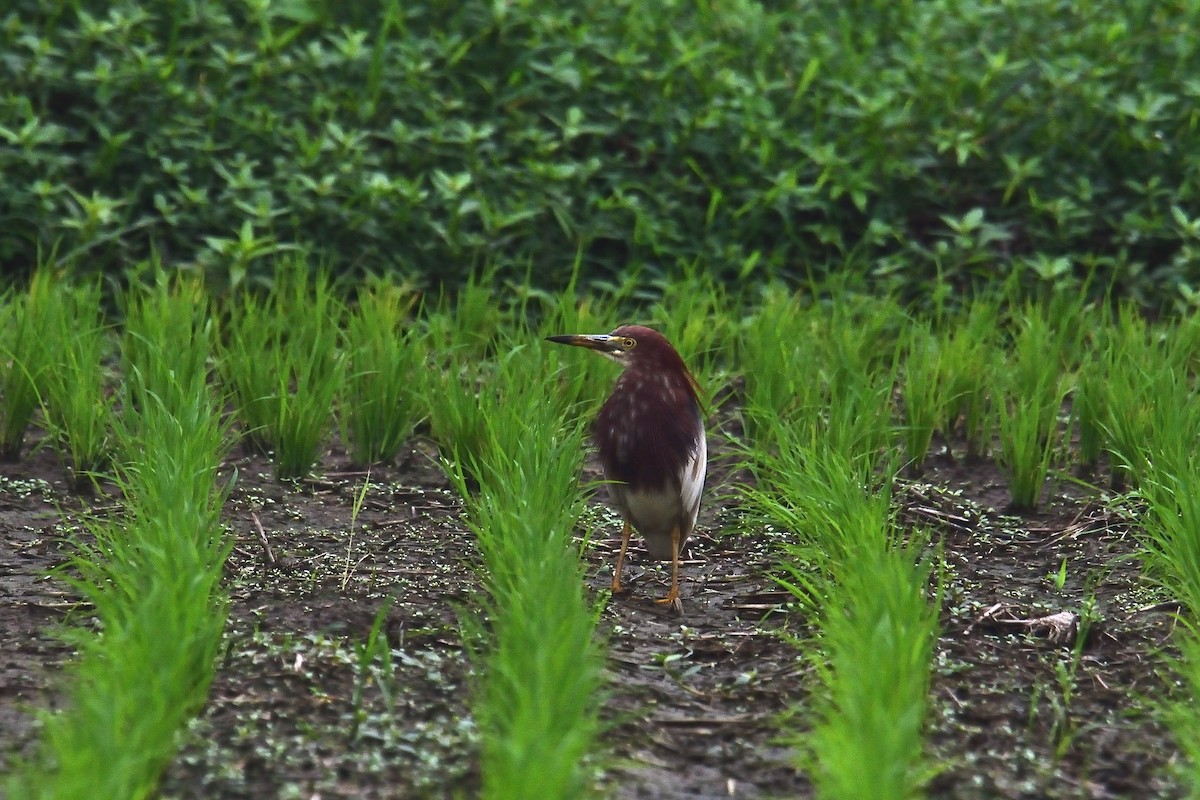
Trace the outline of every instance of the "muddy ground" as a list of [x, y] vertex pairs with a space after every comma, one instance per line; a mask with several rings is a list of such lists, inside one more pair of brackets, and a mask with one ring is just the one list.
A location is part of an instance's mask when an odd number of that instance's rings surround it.
[[[367, 476], [335, 445], [312, 481], [280, 485], [262, 458], [238, 455], [227, 466], [238, 478], [225, 514], [236, 542], [225, 575], [230, 601], [226, 648], [209, 700], [163, 782], [162, 798], [471, 798], [478, 784], [477, 735], [466, 705], [474, 682], [459, 624], [473, 614], [479, 585], [473, 543], [430, 445], [417, 440], [394, 465], [372, 469], [365, 503], [352, 525], [350, 509]], [[943, 606], [932, 686], [929, 743], [936, 772], [928, 795], [939, 798], [1098, 798], [1183, 796], [1170, 770], [1178, 749], [1151, 716], [1152, 701], [1167, 691], [1160, 657], [1170, 646], [1174, 609], [1145, 587], [1136, 558], [1135, 517], [1100, 494], [1068, 480], [1055, 481], [1039, 514], [1009, 516], [1004, 478], [992, 463], [965, 465], [941, 454], [920, 477], [902, 480], [895, 497], [902, 520], [931, 530], [945, 562]], [[665, 592], [667, 571], [633, 549], [625, 578], [630, 593], [607, 603], [600, 626], [608, 645], [605, 743], [613, 757], [603, 785], [616, 798], [773, 798], [811, 795], [785, 732], [803, 731], [806, 693], [813, 688], [811, 667], [793, 640], [807, 624], [771, 579], [773, 544], [737, 508], [737, 475], [722, 463], [719, 431], [711, 436], [716, 456], [700, 526], [685, 563], [682, 618], [649, 601]], [[68, 491], [63, 470], [48, 449], [0, 469], [0, 769], [36, 742], [35, 708], [55, 705], [60, 671], [72, 654], [48, 632], [65, 619], [86, 624], [87, 614], [58, 581], [43, 576], [69, 554], [63, 531], [84, 504], [112, 504], [107, 498], [81, 498]], [[609, 583], [621, 523], [598, 498], [581, 526], [589, 584], [600, 599]], [[362, 648], [387, 597], [393, 598], [379, 627], [391, 650], [391, 665], [362, 658]]]

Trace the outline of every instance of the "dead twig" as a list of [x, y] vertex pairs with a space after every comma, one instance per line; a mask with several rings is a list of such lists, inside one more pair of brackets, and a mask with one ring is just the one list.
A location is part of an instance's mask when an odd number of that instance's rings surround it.
[[265, 555], [267, 566], [274, 568], [277, 564], [277, 560], [271, 548], [264, 528], [259, 518], [256, 513], [251, 512], [252, 518], [256, 526], [259, 539]]

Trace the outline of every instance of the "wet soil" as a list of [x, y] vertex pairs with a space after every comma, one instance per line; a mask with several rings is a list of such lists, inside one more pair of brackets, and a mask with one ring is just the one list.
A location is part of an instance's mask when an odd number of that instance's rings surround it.
[[[394, 465], [372, 468], [365, 500], [355, 517], [354, 502], [368, 476], [334, 446], [315, 479], [281, 485], [261, 457], [237, 455], [226, 467], [237, 479], [225, 515], [234, 544], [225, 580], [230, 602], [225, 648], [207, 707], [187, 732], [181, 753], [163, 779], [162, 798], [470, 798], [478, 789], [478, 735], [467, 708], [474, 681], [462, 631], [478, 612], [477, 559], [460, 508], [428, 444], [417, 440]], [[1009, 499], [1002, 475], [992, 463], [964, 464], [940, 455], [919, 478], [900, 481], [894, 502], [903, 523], [928, 530], [944, 564], [941, 625], [931, 689], [929, 748], [937, 770], [927, 793], [937, 798], [1094, 798], [1183, 796], [1170, 771], [1178, 749], [1152, 716], [1152, 703], [1170, 688], [1161, 660], [1171, 647], [1173, 608], [1148, 589], [1136, 557], [1136, 511], [1068, 479], [1051, 482], [1042, 511], [1021, 516], [1004, 512]], [[804, 731], [806, 696], [815, 686], [801, 638], [807, 622], [770, 577], [775, 557], [772, 539], [739, 512], [736, 474], [722, 464], [717, 441], [704, 512], [685, 561], [682, 617], [651, 602], [666, 591], [667, 571], [633, 548], [626, 572], [627, 593], [606, 603], [600, 622], [608, 653], [604, 741], [611, 757], [602, 787], [616, 798], [757, 798], [809, 796], [812, 788], [795, 766], [790, 736]], [[37, 742], [36, 709], [56, 706], [62, 669], [73, 653], [51, 633], [63, 621], [86, 624], [87, 617], [61, 581], [45, 576], [71, 553], [66, 539], [81, 508], [112, 501], [73, 495], [55, 458], [44, 449], [0, 469], [0, 771]], [[599, 600], [607, 592], [621, 524], [597, 497], [578, 531], [590, 585]]]

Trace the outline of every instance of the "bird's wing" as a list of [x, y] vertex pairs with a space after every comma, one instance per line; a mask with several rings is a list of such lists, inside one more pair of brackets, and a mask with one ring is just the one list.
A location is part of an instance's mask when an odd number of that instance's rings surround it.
[[697, 517], [706, 474], [707, 458], [707, 448], [705, 432], [702, 427], [699, 433], [697, 446], [684, 466], [681, 475], [681, 497], [684, 522], [683, 537], [689, 535], [693, 528]]

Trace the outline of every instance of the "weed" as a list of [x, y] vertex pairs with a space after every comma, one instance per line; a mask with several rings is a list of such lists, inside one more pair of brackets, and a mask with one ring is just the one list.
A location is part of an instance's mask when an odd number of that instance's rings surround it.
[[373, 676], [389, 713], [394, 710], [395, 700], [394, 686], [395, 682], [395, 666], [392, 660], [391, 650], [384, 626], [394, 598], [390, 596], [377, 611], [366, 639], [355, 647], [356, 662], [355, 683], [352, 705], [355, 710], [353, 727], [350, 734], [351, 739], [358, 738], [359, 727], [366, 716], [363, 704], [363, 694], [369, 679]]
[[344, 570], [340, 589], [345, 593], [352, 569], [355, 565], [352, 557], [356, 524], [370, 487], [370, 474], [368, 470], [361, 489], [356, 493], [352, 507]]

